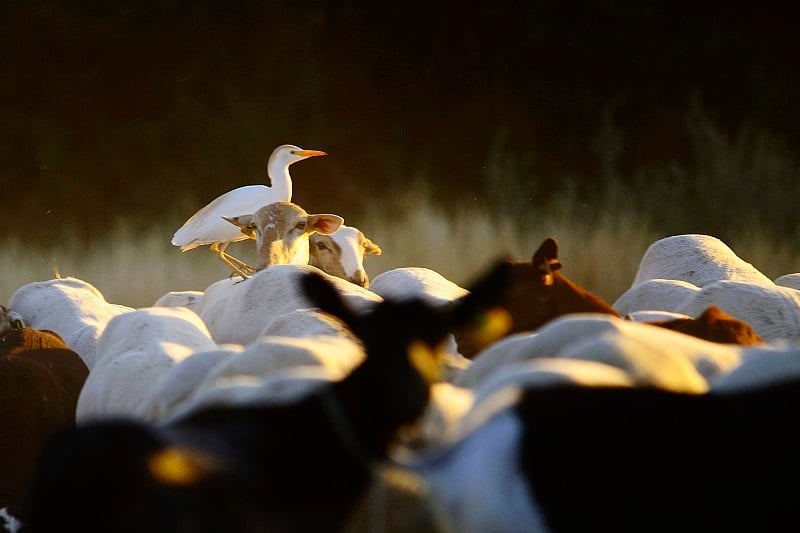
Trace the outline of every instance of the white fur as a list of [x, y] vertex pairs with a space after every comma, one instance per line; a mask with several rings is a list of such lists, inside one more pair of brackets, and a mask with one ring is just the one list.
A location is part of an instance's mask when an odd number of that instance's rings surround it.
[[364, 254], [379, 255], [383, 252], [380, 247], [374, 243], [358, 228], [342, 225], [337, 231], [328, 235], [314, 234], [309, 238], [310, 252], [309, 263], [332, 275], [337, 276], [364, 287], [369, 286], [369, 277], [364, 267]]
[[361, 342], [347, 327], [341, 320], [315, 308], [303, 308], [293, 310], [269, 320], [263, 330], [259, 333], [258, 338], [265, 336], [312, 337], [320, 335], [341, 336], [350, 338], [355, 342]]
[[53, 330], [60, 335], [68, 346], [79, 355], [90, 370], [94, 367], [96, 356], [96, 344], [111, 318], [130, 312], [134, 308], [107, 302], [102, 293], [91, 284], [78, 278], [66, 277], [26, 284], [18, 288], [11, 297], [9, 304], [10, 310], [19, 314], [30, 328]]
[[652, 243], [643, 255], [632, 285], [633, 286], [649, 279], [669, 279], [686, 281], [699, 287], [721, 280], [735, 280], [759, 283], [772, 284], [772, 281], [751, 264], [738, 257], [726, 244], [716, 237], [699, 234], [687, 234], [668, 237]]
[[[650, 331], [623, 330], [608, 331], [596, 337], [582, 339], [566, 347], [559, 353], [559, 357], [590, 361], [596, 361], [620, 368], [631, 376], [635, 384], [653, 386], [678, 392], [697, 393], [708, 392], [708, 383], [696, 367], [692, 358], [704, 357], [703, 351], [711, 351], [712, 347], [693, 342], [689, 336], [653, 326], [641, 325]], [[706, 341], [699, 341], [706, 344], [712, 344]], [[631, 321], [631, 325], [640, 325]]]
[[456, 386], [475, 387], [499, 368], [512, 363], [545, 357], [555, 357], [563, 347], [574, 340], [585, 337], [595, 336], [614, 327], [616, 323], [608, 315], [582, 313], [554, 319], [534, 333], [524, 332], [510, 335], [490, 345], [475, 356], [471, 364], [455, 381]]
[[187, 290], [185, 291], [171, 291], [166, 293], [157, 299], [152, 305], [154, 307], [162, 306], [167, 307], [185, 307], [195, 311], [203, 295], [203, 291], [191, 290]]
[[749, 324], [761, 338], [768, 342], [783, 339], [800, 341], [800, 290], [773, 284], [768, 285], [737, 280], [722, 280], [707, 285], [686, 301], [676, 311], [692, 316], [697, 316], [711, 305], [715, 305], [732, 316]]
[[648, 279], [634, 285], [628, 289], [616, 300], [612, 306], [616, 311], [623, 315], [629, 315], [636, 312], [645, 311], [659, 311], [674, 312], [700, 288], [686, 281], [670, 279]]
[[710, 342], [663, 328], [602, 314], [570, 314], [555, 319], [532, 334], [521, 334], [499, 341], [477, 355], [472, 364], [454, 381], [457, 385], [475, 388], [500, 368], [511, 363], [548, 357], [576, 359], [599, 362], [616, 367], [626, 372], [637, 385], [647, 384], [685, 392], [704, 392], [708, 387], [707, 380], [740, 364], [743, 356], [741, 347]]
[[463, 288], [431, 269], [420, 267], [401, 267], [386, 271], [374, 277], [369, 290], [387, 299], [397, 299], [419, 297], [430, 303], [439, 304], [448, 303], [467, 294], [468, 290]]
[[351, 227], [342, 227], [329, 236], [340, 246], [341, 252], [340, 258], [343, 270], [347, 276], [353, 276], [358, 272], [363, 271], [363, 248], [359, 244], [359, 229]]
[[324, 366], [337, 378], [342, 378], [363, 361], [365, 356], [361, 344], [343, 336], [320, 335], [312, 337], [288, 337], [268, 336], [262, 337], [244, 347], [243, 351], [235, 357], [229, 358], [219, 364], [207, 375], [201, 388], [216, 381], [236, 376], [249, 376], [259, 378], [288, 367], [301, 366]]
[[189, 356], [179, 361], [173, 366], [169, 368], [158, 378], [151, 391], [140, 405], [138, 411], [142, 413], [149, 413], [148, 418], [155, 420], [162, 421], [168, 418], [175, 412], [182, 411], [186, 405], [191, 403], [201, 384], [214, 369], [237, 356], [245, 349], [240, 345], [226, 345], [215, 349], [194, 352]]
[[475, 397], [474, 392], [469, 389], [453, 385], [447, 382], [432, 383], [430, 400], [418, 423], [418, 433], [415, 437], [415, 441], [406, 443], [413, 446], [434, 447], [447, 442], [457, 435], [461, 419], [472, 408]]
[[195, 312], [185, 308], [151, 307], [134, 310], [117, 316], [111, 319], [97, 343], [97, 359], [79, 396], [76, 412], [76, 421], [80, 423], [116, 416], [136, 417], [146, 421], [158, 420], [158, 413], [150, 411], [152, 391], [159, 389], [159, 381], [178, 363], [198, 351], [217, 349], [207, 329]]
[[723, 393], [766, 387], [800, 377], [800, 344], [787, 342], [777, 342], [769, 344], [748, 347], [744, 349], [743, 362], [728, 372], [722, 373], [710, 380], [712, 392]]
[[7, 508], [3, 507], [4, 508], [0, 508], [0, 518], [3, 522], [2, 524], [5, 530], [11, 533], [16, 533], [23, 526], [22, 522], [8, 512]]
[[213, 284], [206, 289], [196, 311], [206, 324], [216, 342], [227, 343], [247, 344], [254, 341], [274, 318], [295, 310], [314, 307], [301, 291], [299, 281], [302, 275], [311, 272], [323, 275], [340, 290], [345, 300], [356, 310], [364, 310], [381, 301], [380, 297], [368, 290], [348, 282], [340, 278], [328, 275], [316, 268], [308, 265], [274, 265], [256, 273], [246, 280], [223, 279]]
[[411, 459], [404, 464], [424, 479], [429, 491], [428, 497], [444, 510], [451, 523], [453, 530], [466, 533], [514, 533], [522, 531], [548, 531], [541, 512], [537, 507], [522, 471], [519, 448], [522, 430], [519, 420], [509, 408], [493, 416], [487, 421], [449, 447], [424, 456]]
[[[468, 294], [468, 290], [449, 280], [434, 270], [422, 267], [401, 267], [388, 270], [374, 277], [368, 289], [384, 298], [396, 300], [417, 297], [427, 302], [437, 305], [447, 304]], [[462, 357], [458, 352], [457, 344], [452, 334], [446, 337], [446, 351], [460, 358]]]
[[636, 385], [635, 381], [629, 373], [617, 367], [603, 362], [587, 360], [549, 357], [514, 362], [500, 367], [474, 388], [474, 400], [477, 404], [490, 397], [502, 388], [510, 385], [519, 386], [523, 388], [542, 387], [563, 384], [573, 384], [579, 386], [606, 386], [631, 387]]
[[687, 315], [680, 313], [666, 311], [648, 310], [641, 311], [636, 311], [629, 313], [624, 316], [625, 319], [637, 322], [652, 322], [694, 318]]
[[287, 366], [261, 376], [247, 375], [235, 375], [214, 380], [197, 388], [192, 396], [175, 408], [164, 423], [168, 423], [200, 409], [213, 406], [235, 406], [280, 404], [296, 401], [331, 383], [336, 377], [325, 366], [313, 365], [311, 366]]
[[[269, 396], [277, 393], [279, 401], [287, 389], [295, 396], [308, 389], [298, 381], [287, 388], [279, 384], [281, 375], [292, 381], [295, 375], [292, 369], [313, 367], [321, 369], [326, 380], [341, 379], [364, 360], [365, 354], [362, 343], [338, 321], [316, 310], [307, 309], [282, 315], [283, 325], [288, 326], [292, 318], [305, 319], [313, 327], [304, 329], [275, 327], [271, 330], [292, 329], [293, 335], [261, 335], [254, 341], [242, 347], [234, 357], [220, 357], [210, 369], [195, 374], [200, 378], [193, 381], [192, 390], [179, 396], [179, 402], [173, 402], [170, 411], [185, 413], [200, 406], [219, 404], [269, 403], [277, 399]], [[182, 364], [190, 363], [200, 354], [196, 354]]]
[[800, 273], [791, 273], [780, 276], [774, 280], [775, 284], [791, 288], [800, 290]]

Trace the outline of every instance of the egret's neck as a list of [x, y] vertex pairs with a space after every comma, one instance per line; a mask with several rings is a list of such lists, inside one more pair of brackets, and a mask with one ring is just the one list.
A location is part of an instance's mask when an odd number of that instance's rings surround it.
[[268, 174], [271, 181], [271, 189], [287, 201], [291, 201], [292, 191], [292, 182], [289, 170], [289, 166], [282, 162], [278, 161], [271, 163], [268, 168]]

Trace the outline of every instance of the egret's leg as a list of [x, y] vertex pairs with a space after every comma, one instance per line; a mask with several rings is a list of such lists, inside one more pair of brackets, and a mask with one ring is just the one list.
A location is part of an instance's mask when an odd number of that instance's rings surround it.
[[234, 273], [240, 276], [244, 279], [246, 279], [250, 276], [246, 272], [237, 266], [234, 262], [230, 260], [228, 254], [220, 254], [218, 256], [220, 260], [233, 270]]
[[255, 272], [255, 269], [246, 263], [231, 255], [225, 252], [221, 252], [221, 255], [225, 257], [229, 261], [237, 265], [240, 269], [245, 271], [251, 274]]
[[255, 271], [251, 266], [235, 257], [225, 251], [230, 243], [214, 243], [211, 247], [212, 250], [225, 257], [230, 261], [236, 264], [240, 268], [250, 273], [254, 273]]
[[229, 243], [222, 244], [217, 242], [211, 245], [211, 250], [217, 254], [220, 260], [232, 269], [236, 273], [245, 279], [249, 277], [249, 275], [255, 272], [255, 269], [246, 263], [227, 253], [225, 251]]

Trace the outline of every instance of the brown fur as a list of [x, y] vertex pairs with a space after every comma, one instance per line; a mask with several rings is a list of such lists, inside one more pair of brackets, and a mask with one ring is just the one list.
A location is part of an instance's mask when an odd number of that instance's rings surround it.
[[[558, 244], [555, 238], [548, 237], [534, 254], [530, 262], [512, 262], [512, 275], [509, 287], [501, 305], [511, 318], [511, 326], [506, 335], [536, 330], [550, 320], [571, 313], [602, 313], [620, 317], [619, 313], [606, 302], [569, 279], [560, 272], [563, 265], [558, 258]], [[705, 313], [696, 319], [655, 322], [660, 326], [712, 341], [748, 345], [763, 341], [749, 325], [717, 310]], [[467, 358], [473, 358], [484, 346], [472, 330], [454, 331], [460, 353]]]
[[670, 320], [648, 322], [651, 324], [677, 331], [703, 339], [715, 342], [737, 344], [746, 346], [760, 344], [764, 342], [754, 329], [744, 322], [726, 313], [716, 306], [711, 306], [696, 318], [682, 318]]
[[52, 433], [75, 423], [75, 411], [80, 390], [88, 375], [88, 368], [77, 354], [67, 346], [59, 335], [51, 331], [24, 328], [10, 330], [0, 336], [0, 508], [7, 507], [13, 515], [19, 516], [33, 467], [43, 445]]

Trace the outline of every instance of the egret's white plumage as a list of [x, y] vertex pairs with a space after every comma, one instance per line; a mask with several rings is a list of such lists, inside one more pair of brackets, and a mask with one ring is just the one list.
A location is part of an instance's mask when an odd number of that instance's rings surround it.
[[261, 207], [279, 201], [291, 201], [292, 191], [292, 181], [289, 172], [289, 166], [308, 157], [328, 155], [324, 152], [316, 150], [306, 150], [294, 145], [285, 144], [277, 147], [272, 153], [268, 162], [267, 173], [272, 185], [248, 185], [237, 188], [221, 195], [191, 216], [175, 233], [171, 242], [183, 251], [187, 251], [203, 245], [210, 245], [213, 252], [217, 253], [220, 259], [241, 275], [243, 270], [250, 270], [249, 266], [224, 251], [230, 243], [248, 239], [253, 236], [241, 232], [239, 228], [226, 221], [223, 217], [239, 216], [243, 213], [254, 213]]

